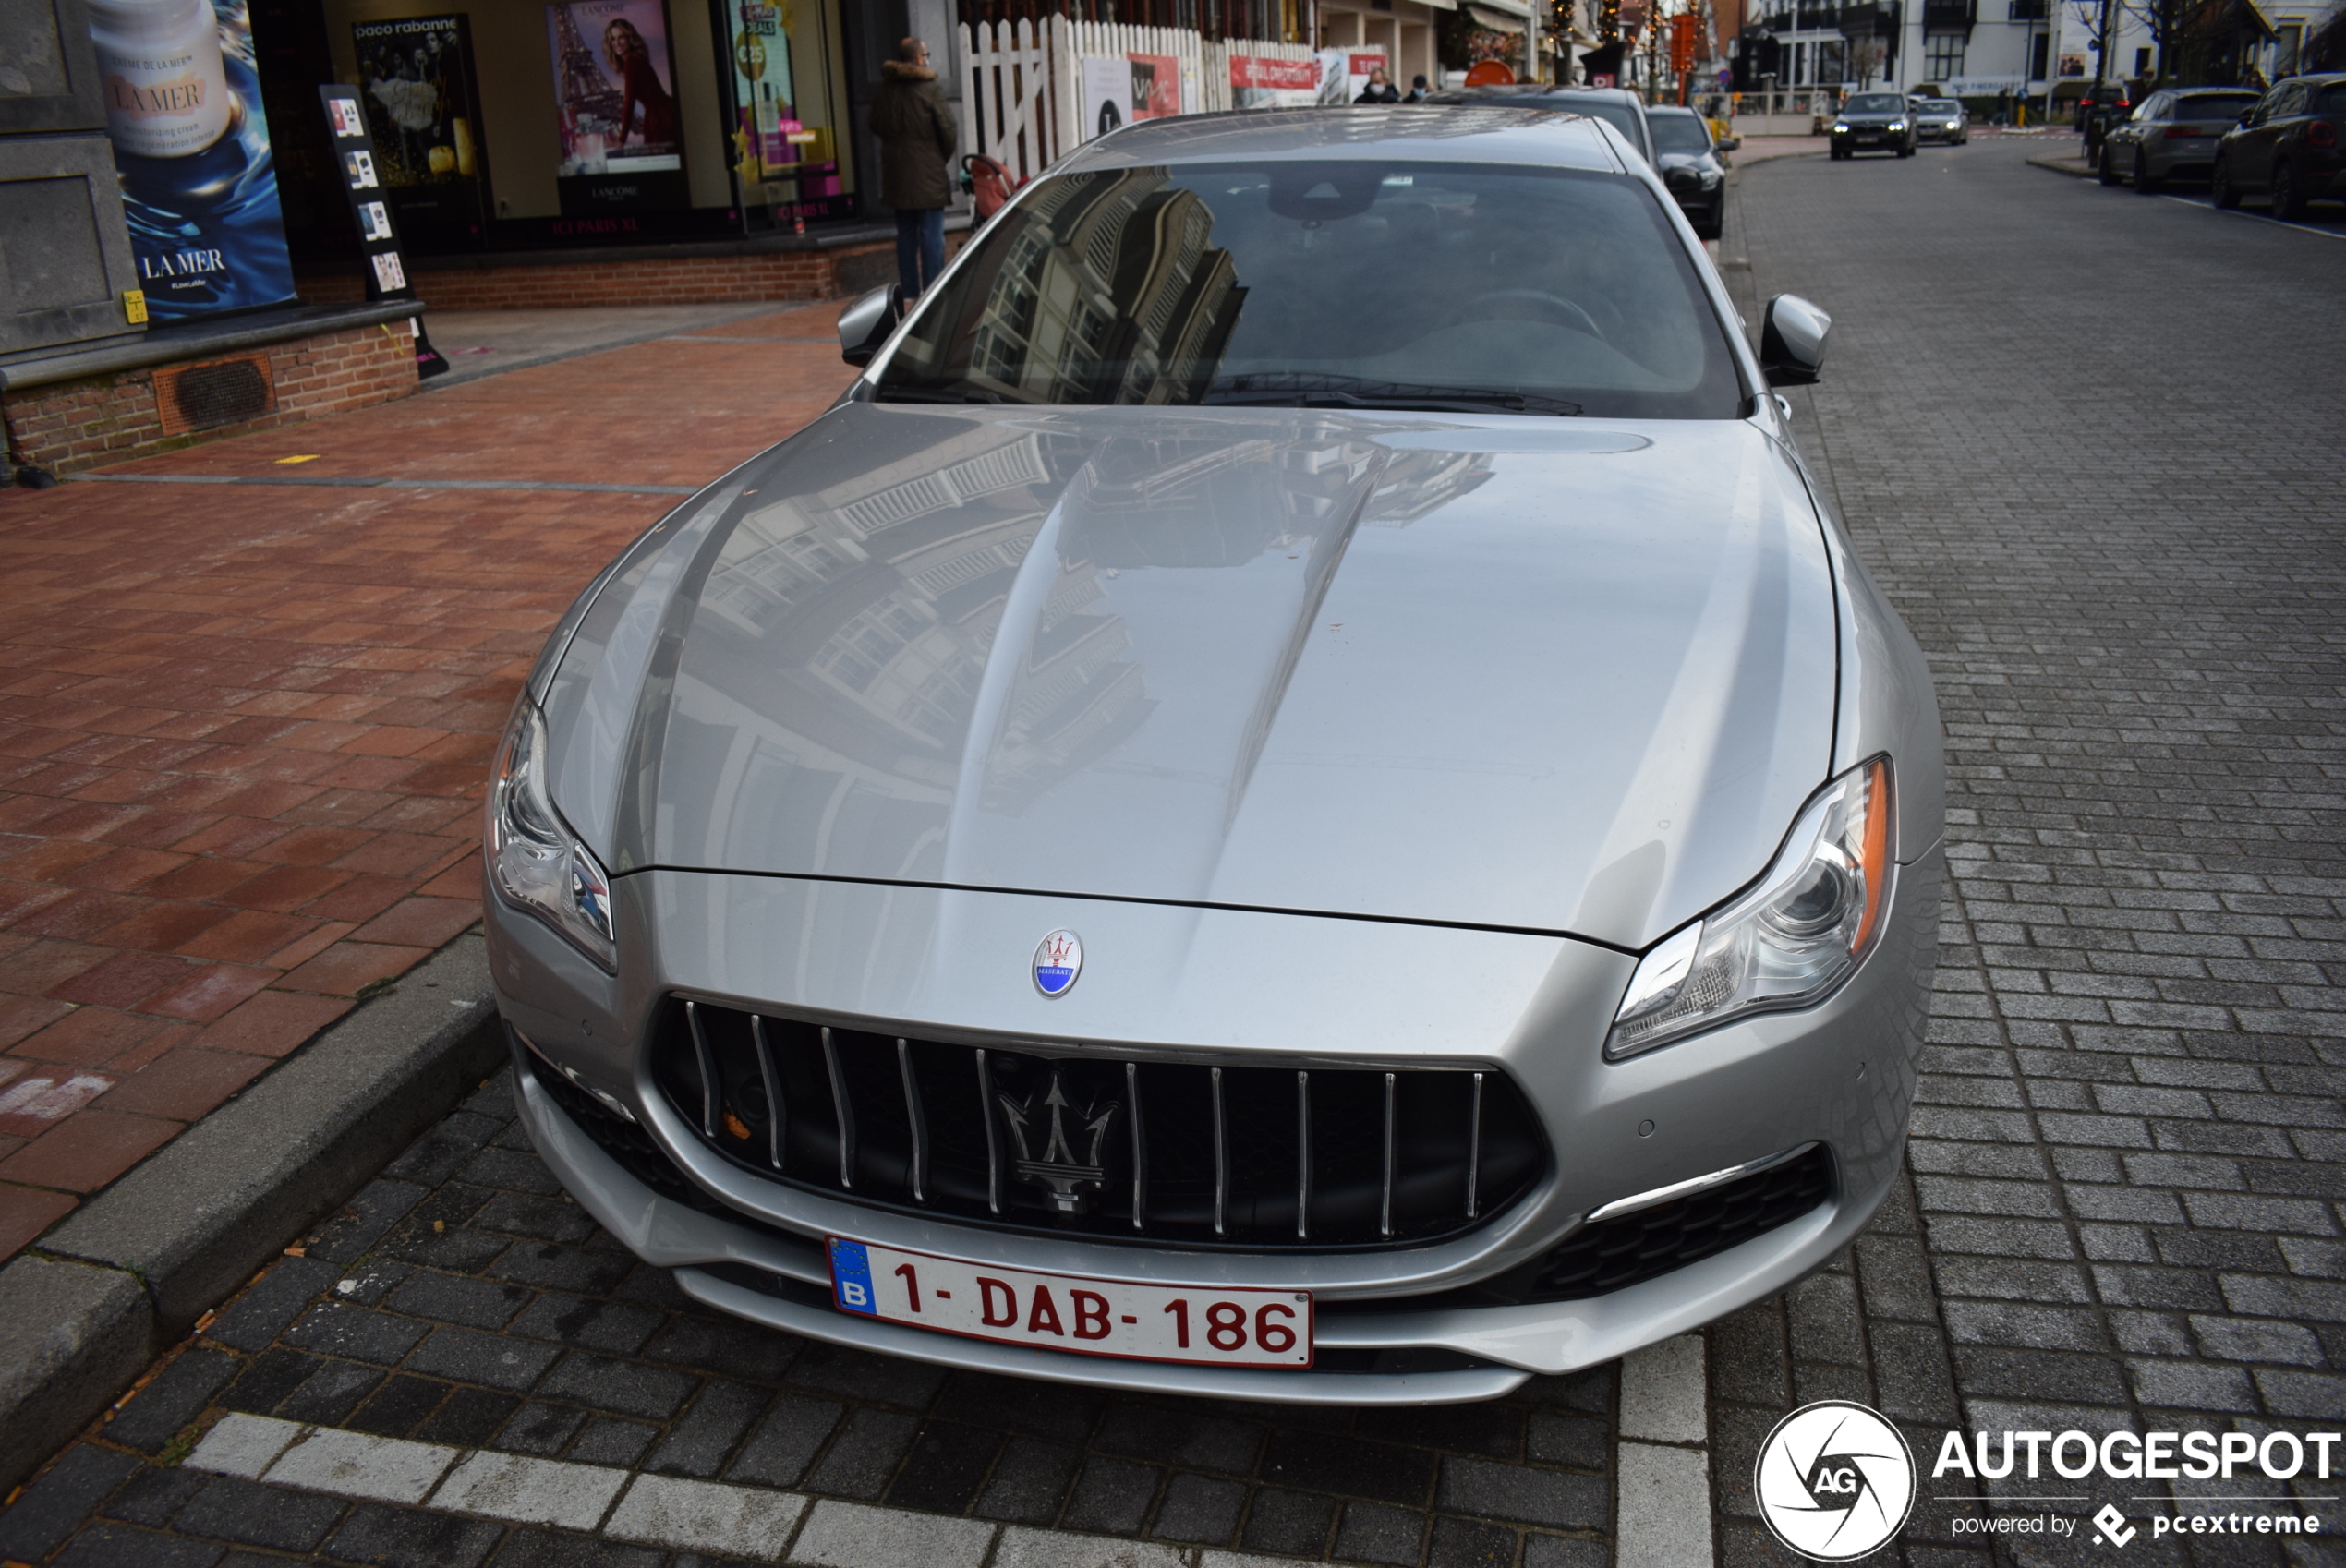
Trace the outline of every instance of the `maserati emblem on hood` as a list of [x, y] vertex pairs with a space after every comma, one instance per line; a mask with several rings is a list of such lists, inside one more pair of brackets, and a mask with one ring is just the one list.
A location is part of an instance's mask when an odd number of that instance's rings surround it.
[[1062, 996], [1076, 983], [1082, 962], [1082, 948], [1080, 937], [1070, 930], [1058, 929], [1046, 935], [1035, 949], [1032, 963], [1032, 975], [1037, 989], [1047, 997]]

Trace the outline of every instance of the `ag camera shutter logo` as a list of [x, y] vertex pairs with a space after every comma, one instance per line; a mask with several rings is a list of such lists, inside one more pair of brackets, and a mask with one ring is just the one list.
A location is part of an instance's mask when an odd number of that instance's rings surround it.
[[1917, 1465], [1910, 1447], [1897, 1428], [1875, 1410], [1848, 1401], [1821, 1401], [1803, 1407], [1782, 1419], [1762, 1444], [1755, 1468], [1755, 1493], [1764, 1522], [1785, 1548], [1815, 1562], [1844, 1562], [1866, 1556], [1890, 1541], [1905, 1524], [1916, 1496]]

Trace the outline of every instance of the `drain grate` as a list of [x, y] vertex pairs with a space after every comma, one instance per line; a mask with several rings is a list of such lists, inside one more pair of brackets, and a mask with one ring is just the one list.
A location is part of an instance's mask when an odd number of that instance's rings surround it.
[[164, 433], [175, 435], [213, 428], [262, 416], [277, 407], [267, 356], [257, 355], [158, 372], [154, 375], [158, 410]]

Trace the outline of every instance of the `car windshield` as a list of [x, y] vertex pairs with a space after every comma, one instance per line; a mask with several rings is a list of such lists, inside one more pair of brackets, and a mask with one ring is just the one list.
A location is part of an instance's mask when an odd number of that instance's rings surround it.
[[1953, 115], [1962, 112], [1962, 104], [1953, 100], [1939, 99], [1924, 101], [1921, 107], [1924, 111], [1936, 115]]
[[1649, 116], [1649, 126], [1657, 153], [1703, 153], [1711, 151], [1712, 146], [1708, 127], [1700, 118], [1688, 115], [1657, 115]]
[[1873, 93], [1854, 95], [1847, 103], [1844, 113], [1860, 115], [1900, 114], [1905, 110], [1905, 102], [1900, 95], [1886, 93]]
[[1550, 168], [1342, 160], [1145, 167], [1068, 174], [1046, 180], [997, 216], [924, 306], [879, 379], [880, 400], [1072, 404], [1253, 404], [1437, 408], [1673, 418], [1736, 417], [1743, 393], [1724, 328], [1653, 193], [1627, 176]]
[[2172, 115], [2176, 120], [2215, 120], [2236, 119], [2254, 106], [2257, 100], [2254, 93], [2235, 94], [2202, 94], [2184, 97], [2178, 101]]

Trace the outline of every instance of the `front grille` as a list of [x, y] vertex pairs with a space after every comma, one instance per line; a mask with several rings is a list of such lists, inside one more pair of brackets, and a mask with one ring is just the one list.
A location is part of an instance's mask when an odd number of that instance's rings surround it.
[[828, 1028], [706, 1004], [671, 1000], [662, 1010], [654, 1043], [654, 1080], [708, 1148], [769, 1179], [891, 1209], [1051, 1233], [1206, 1248], [1332, 1249], [1423, 1243], [1483, 1223], [1522, 1196], [1544, 1169], [1546, 1150], [1528, 1104], [1506, 1076], [1492, 1070], [1237, 1067], [1144, 1061], [1097, 1053], [1043, 1055]]
[[1551, 1301], [1589, 1298], [1648, 1281], [1740, 1244], [1810, 1212], [1828, 1198], [1832, 1189], [1832, 1163], [1826, 1149], [1820, 1144], [1796, 1158], [1708, 1191], [1581, 1227], [1514, 1282], [1511, 1300]]

